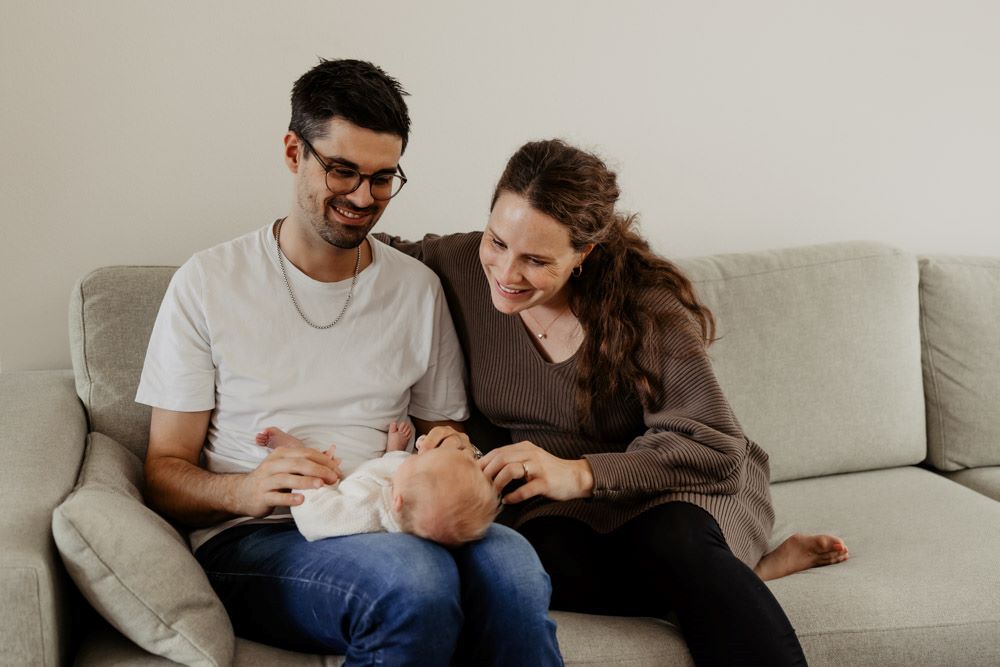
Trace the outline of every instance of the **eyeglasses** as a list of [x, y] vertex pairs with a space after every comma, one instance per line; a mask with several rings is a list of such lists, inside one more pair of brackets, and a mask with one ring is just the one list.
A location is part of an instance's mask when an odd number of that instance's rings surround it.
[[321, 156], [310, 143], [300, 134], [296, 133], [308, 150], [314, 156], [326, 173], [326, 185], [329, 191], [335, 195], [345, 195], [355, 192], [364, 180], [368, 180], [370, 193], [373, 199], [380, 201], [387, 201], [399, 193], [403, 186], [408, 180], [399, 164], [396, 168], [399, 173], [383, 172], [378, 172], [374, 174], [364, 174], [353, 168], [337, 162], [328, 163], [328, 159]]

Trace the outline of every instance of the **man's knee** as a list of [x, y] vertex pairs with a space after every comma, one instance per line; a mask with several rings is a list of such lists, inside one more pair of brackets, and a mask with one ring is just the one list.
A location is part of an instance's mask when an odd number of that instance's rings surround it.
[[529, 608], [548, 609], [551, 592], [550, 580], [531, 544], [520, 534], [505, 526], [494, 524], [482, 540], [466, 545], [456, 557], [463, 584], [477, 595], [493, 599], [497, 605], [511, 604], [523, 609]]
[[429, 614], [441, 619], [460, 619], [460, 587], [458, 571], [450, 554], [443, 547], [420, 540], [417, 548], [408, 550], [401, 561], [384, 567], [379, 578], [380, 585], [371, 601], [374, 606], [385, 607], [385, 613], [396, 615], [404, 614], [415, 618]]

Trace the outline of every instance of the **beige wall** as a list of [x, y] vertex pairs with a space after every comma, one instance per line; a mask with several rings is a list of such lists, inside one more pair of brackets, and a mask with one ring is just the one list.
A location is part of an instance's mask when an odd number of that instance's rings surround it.
[[67, 367], [67, 295], [76, 278], [96, 266], [120, 263], [178, 264], [197, 250], [262, 225], [284, 213], [291, 183], [280, 154], [291, 82], [322, 57], [361, 57], [379, 63], [408, 87], [415, 134], [403, 162], [411, 181], [379, 226], [406, 236], [481, 227], [492, 185], [508, 155], [526, 139], [559, 135], [596, 150], [620, 168], [626, 207], [641, 212], [645, 232], [664, 254], [683, 256], [862, 238], [886, 241], [911, 251], [1000, 255], [1000, 2], [953, 0], [607, 2], [473, 1], [372, 2], [152, 1], [22, 2], [3, 0], [0, 28], [0, 187], [2, 191], [0, 366], [3, 370]]

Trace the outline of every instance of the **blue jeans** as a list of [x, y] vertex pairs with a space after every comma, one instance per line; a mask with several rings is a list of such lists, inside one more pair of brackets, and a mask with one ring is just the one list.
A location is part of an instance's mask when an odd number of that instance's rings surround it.
[[296, 651], [346, 655], [346, 665], [562, 665], [553, 622], [549, 617], [550, 581], [530, 544], [519, 533], [495, 523], [483, 539], [452, 550], [405, 533], [370, 533], [307, 542], [292, 523], [239, 525], [216, 536], [195, 553], [230, 615], [237, 636]]

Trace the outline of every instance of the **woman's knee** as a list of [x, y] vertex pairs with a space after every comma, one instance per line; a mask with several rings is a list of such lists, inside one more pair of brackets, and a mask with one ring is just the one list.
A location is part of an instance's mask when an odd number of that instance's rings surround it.
[[676, 568], [680, 572], [690, 572], [710, 564], [714, 559], [732, 557], [731, 552], [716, 521], [708, 512], [693, 504], [682, 502], [672, 502], [652, 508], [619, 529], [636, 554], [645, 556], [664, 567]]

